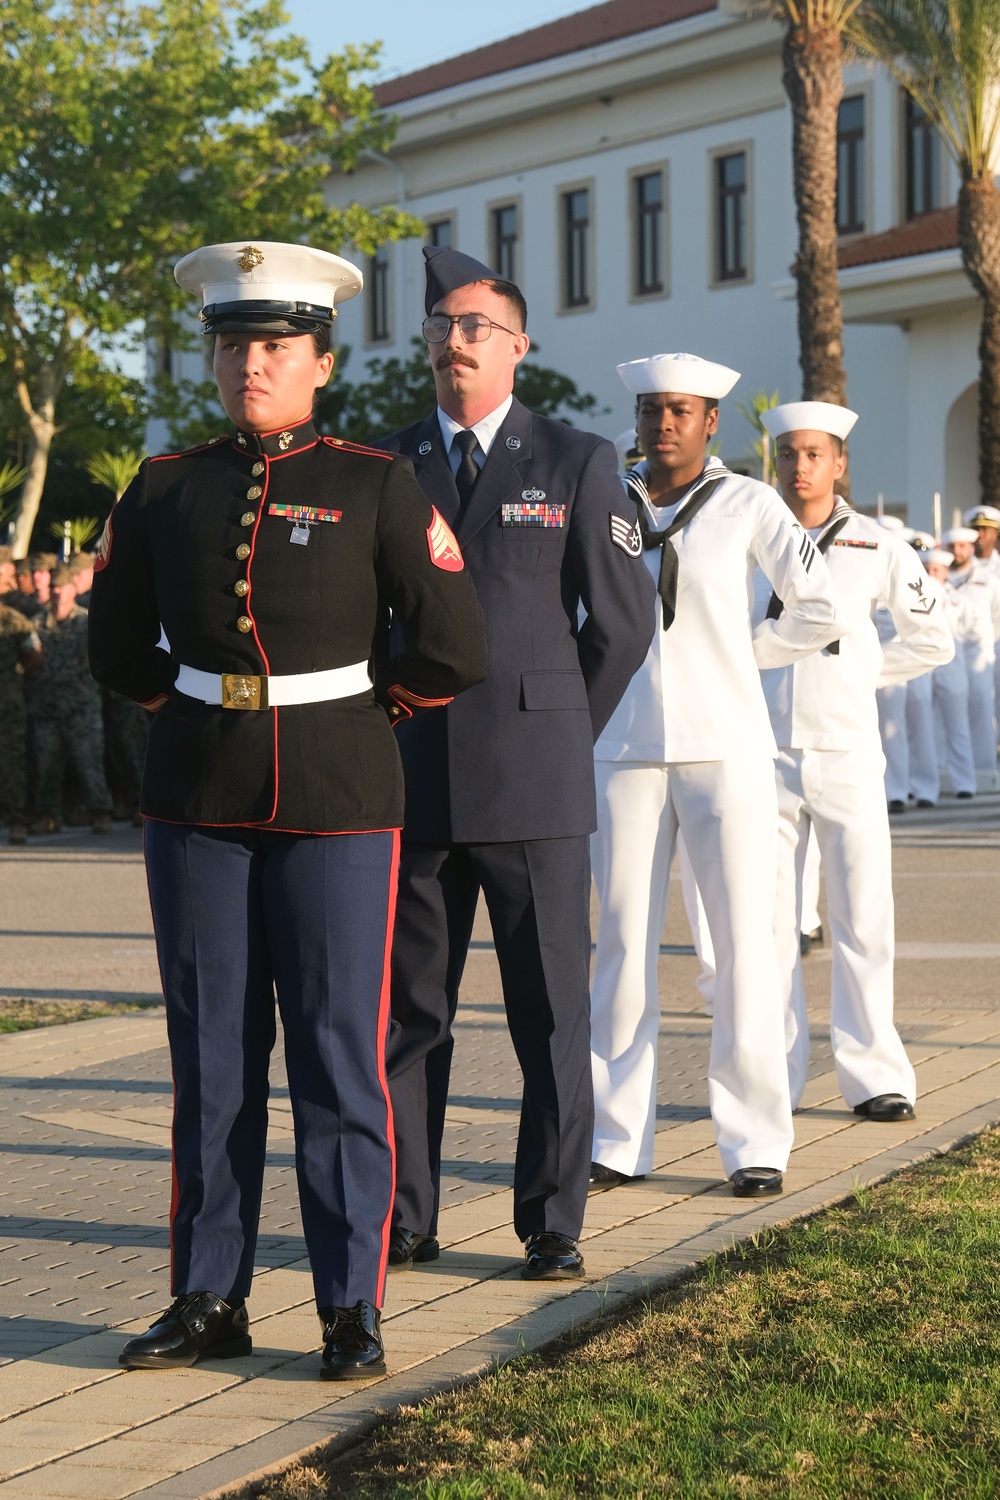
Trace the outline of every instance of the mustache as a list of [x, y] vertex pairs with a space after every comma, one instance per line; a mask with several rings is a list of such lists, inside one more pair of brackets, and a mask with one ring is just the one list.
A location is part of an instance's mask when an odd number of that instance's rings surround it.
[[478, 369], [478, 363], [470, 357], [455, 349], [449, 349], [444, 352], [435, 363], [435, 369], [441, 371], [452, 365], [465, 365], [473, 369]]

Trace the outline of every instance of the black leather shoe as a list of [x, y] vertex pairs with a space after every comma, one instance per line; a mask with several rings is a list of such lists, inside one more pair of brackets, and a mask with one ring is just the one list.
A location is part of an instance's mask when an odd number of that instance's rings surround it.
[[966, 800], [972, 799], [975, 794], [971, 791], [959, 791], [955, 794], [957, 799]]
[[751, 1197], [782, 1193], [783, 1188], [783, 1176], [781, 1170], [765, 1167], [749, 1167], [736, 1170], [729, 1179], [732, 1185], [733, 1195], [737, 1197]]
[[397, 1227], [391, 1229], [387, 1262], [387, 1270], [394, 1271], [412, 1268], [415, 1263], [425, 1263], [439, 1258], [440, 1252], [439, 1241], [434, 1237]]
[[900, 799], [893, 799], [888, 802], [888, 811], [890, 815], [899, 815], [907, 812], [907, 806], [906, 802]]
[[119, 1357], [119, 1364], [129, 1369], [190, 1367], [203, 1358], [237, 1358], [252, 1354], [252, 1341], [248, 1331], [249, 1323], [245, 1303], [228, 1304], [212, 1292], [207, 1291], [181, 1295], [146, 1333], [131, 1340], [125, 1345]]
[[891, 1093], [873, 1097], [854, 1108], [854, 1114], [879, 1122], [892, 1122], [916, 1118], [913, 1105], [902, 1095]]
[[933, 800], [925, 798], [918, 798], [916, 802], [916, 807], [919, 809], [931, 809], [937, 805]]
[[541, 1232], [528, 1237], [525, 1246], [525, 1262], [521, 1274], [523, 1279], [546, 1280], [579, 1279], [584, 1276], [584, 1263], [576, 1241], [566, 1236], [553, 1232]]
[[822, 924], [818, 924], [813, 930], [806, 934], [812, 946], [821, 946], [824, 944], [825, 936]]
[[588, 1192], [612, 1188], [626, 1184], [645, 1180], [645, 1174], [630, 1175], [625, 1174], [598, 1162], [591, 1162], [590, 1169]]
[[360, 1300], [350, 1308], [329, 1307], [318, 1309], [323, 1328], [324, 1343], [321, 1372], [323, 1378], [334, 1380], [362, 1380], [384, 1375], [386, 1371], [383, 1342], [380, 1331], [380, 1311], [367, 1301]]

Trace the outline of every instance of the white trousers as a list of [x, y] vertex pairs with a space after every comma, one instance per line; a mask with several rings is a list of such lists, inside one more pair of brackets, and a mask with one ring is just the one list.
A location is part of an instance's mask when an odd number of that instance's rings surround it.
[[704, 1004], [705, 1013], [711, 1017], [713, 1010], [716, 974], [714, 953], [704, 903], [699, 890], [683, 836], [679, 831], [676, 849], [685, 912], [691, 933], [692, 941], [700, 966], [700, 971], [695, 983]]
[[925, 672], [906, 683], [906, 719], [909, 753], [909, 790], [916, 799], [936, 803], [940, 794], [940, 776], [935, 732], [932, 673]]
[[947, 772], [953, 794], [958, 792], [975, 793], [976, 777], [969, 723], [968, 700], [969, 696], [968, 677], [962, 646], [958, 644], [953, 660], [934, 669], [930, 673], [938, 743], [939, 766]]
[[997, 739], [994, 694], [994, 658], [977, 642], [965, 642], [956, 648], [963, 653], [969, 686], [969, 721], [974, 763], [977, 772], [997, 773]]
[[810, 828], [805, 855], [802, 882], [802, 907], [800, 915], [801, 933], [810, 934], [822, 925], [819, 907], [821, 876], [821, 856], [814, 829]]
[[631, 1176], [646, 1173], [653, 1165], [660, 1007], [657, 968], [672, 858], [679, 828], [683, 832], [697, 884], [703, 897], [717, 966], [709, 1075], [709, 1099], [718, 1147], [727, 1178], [740, 1167], [763, 1166], [784, 1170], [793, 1141], [781, 1000], [772, 933], [777, 817], [773, 761], [759, 756], [742, 760], [670, 764], [596, 762], [598, 828], [591, 841], [593, 871], [601, 903], [592, 994], [592, 1054], [595, 1100], [594, 1160]]
[[909, 786], [909, 762], [906, 720], [906, 684], [896, 684], [876, 690], [880, 737], [885, 758], [884, 795], [887, 801], [907, 801]]
[[793, 1108], [799, 1105], [807, 1078], [809, 1038], [799, 942], [802, 874], [810, 824], [815, 828], [825, 877], [832, 958], [830, 1032], [840, 1089], [849, 1107], [880, 1094], [897, 1093], [915, 1101], [915, 1076], [893, 1022], [894, 911], [891, 878], [891, 845], [883, 782], [882, 758], [875, 748], [849, 751], [780, 750], [776, 764], [779, 817], [778, 881], [774, 920], [775, 944], [784, 991], [789, 1082]]

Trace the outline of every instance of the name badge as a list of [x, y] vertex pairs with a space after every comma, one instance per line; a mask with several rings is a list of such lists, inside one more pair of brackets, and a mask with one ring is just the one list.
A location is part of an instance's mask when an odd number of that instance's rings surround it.
[[562, 504], [554, 504], [523, 501], [504, 504], [501, 511], [503, 527], [543, 528], [547, 529], [562, 528], [565, 523], [566, 506]]

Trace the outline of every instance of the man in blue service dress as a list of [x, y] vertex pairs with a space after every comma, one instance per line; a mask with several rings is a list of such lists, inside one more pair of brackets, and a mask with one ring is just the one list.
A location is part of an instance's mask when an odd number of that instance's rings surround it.
[[[533, 1280], [583, 1276], [578, 1242], [588, 1190], [593, 1107], [589, 1054], [589, 835], [596, 826], [593, 745], [649, 647], [654, 615], [652, 579], [643, 565], [635, 513], [624, 496], [611, 443], [528, 412], [512, 395], [516, 367], [528, 350], [525, 302], [518, 288], [472, 257], [450, 250], [425, 247], [427, 282], [423, 328], [438, 397], [438, 408], [420, 423], [379, 444], [413, 460], [419, 485], [458, 540], [485, 614], [488, 650], [487, 680], [452, 703], [402, 725], [398, 738], [406, 781], [406, 807], [392, 966], [392, 1021], [387, 1059], [396, 1133], [397, 1179], [389, 1269], [436, 1258], [441, 1149], [457, 996], [480, 890], [489, 909], [510, 1032], [524, 1080], [514, 1179], [514, 1228], [526, 1247], [522, 1275]], [[393, 628], [390, 651], [401, 651], [407, 634]]]
[[[316, 435], [312, 399], [332, 371], [328, 332], [336, 304], [362, 286], [356, 267], [322, 250], [268, 243], [207, 246], [183, 258], [174, 272], [182, 288], [200, 293], [221, 401], [237, 430], [199, 449], [148, 461], [109, 517], [97, 559], [90, 617], [92, 670], [99, 681], [154, 710], [142, 783], [146, 863], [175, 1084], [171, 1234], [172, 1307], [121, 1352], [128, 1368], [166, 1368], [250, 1353], [247, 1311], [264, 1171], [269, 1057], [275, 1038], [275, 990], [284, 1030], [301, 1212], [324, 1340], [322, 1375], [350, 1380], [385, 1373], [380, 1319], [393, 1181], [390, 1105], [384, 1070], [389, 958], [404, 791], [391, 723], [482, 680], [486, 665], [481, 615], [459, 551], [416, 484], [409, 461]], [[409, 648], [371, 685], [372, 640], [383, 608], [402, 620]]]

